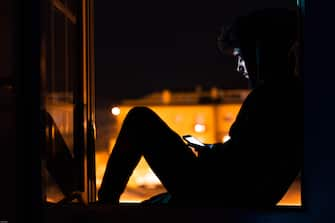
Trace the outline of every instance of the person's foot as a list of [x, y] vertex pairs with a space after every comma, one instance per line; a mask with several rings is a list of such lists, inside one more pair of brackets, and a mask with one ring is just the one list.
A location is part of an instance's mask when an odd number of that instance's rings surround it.
[[111, 196], [110, 194], [106, 195], [107, 194], [102, 192], [104, 191], [100, 190], [98, 193], [98, 199], [97, 203], [100, 204], [117, 205], [119, 204], [119, 196]]
[[97, 200], [96, 204], [101, 205], [117, 205], [121, 204], [118, 202], [120, 201], [116, 199], [114, 200], [100, 199], [98, 199], [98, 202]]

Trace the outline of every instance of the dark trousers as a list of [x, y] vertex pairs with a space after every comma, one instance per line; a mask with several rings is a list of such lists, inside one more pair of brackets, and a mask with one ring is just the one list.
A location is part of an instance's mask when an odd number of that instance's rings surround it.
[[184, 142], [181, 137], [168, 127], [164, 121], [150, 109], [145, 107], [134, 107], [127, 115], [124, 121], [114, 147], [110, 156], [108, 162], [100, 189], [98, 195], [100, 201], [118, 202], [120, 196], [125, 188], [130, 176], [143, 155], [151, 168], [171, 195], [181, 200], [191, 200], [196, 194], [199, 189], [196, 185], [199, 185], [200, 181], [198, 174], [199, 163], [196, 156]]

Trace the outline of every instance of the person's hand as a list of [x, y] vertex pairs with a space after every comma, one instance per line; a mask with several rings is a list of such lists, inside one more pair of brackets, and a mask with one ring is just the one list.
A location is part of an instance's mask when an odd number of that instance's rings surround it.
[[204, 146], [202, 146], [194, 144], [188, 144], [189, 147], [193, 148], [198, 152], [207, 151], [212, 149], [213, 147], [214, 149], [215, 144], [204, 144]]

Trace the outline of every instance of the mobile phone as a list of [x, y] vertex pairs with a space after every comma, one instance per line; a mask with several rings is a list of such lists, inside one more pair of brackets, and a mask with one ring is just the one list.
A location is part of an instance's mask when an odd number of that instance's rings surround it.
[[191, 135], [185, 135], [184, 134], [183, 139], [188, 142], [189, 145], [198, 147], [200, 147], [198, 146], [203, 147], [207, 146], [198, 139]]

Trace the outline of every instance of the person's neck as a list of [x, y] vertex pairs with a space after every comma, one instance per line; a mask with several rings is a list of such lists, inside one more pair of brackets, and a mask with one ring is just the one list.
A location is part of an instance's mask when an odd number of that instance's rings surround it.
[[269, 76], [273, 77], [282, 76], [288, 76], [289, 72], [289, 68], [287, 64], [283, 63], [279, 64], [279, 63], [268, 66], [259, 66], [259, 76], [264, 78]]

